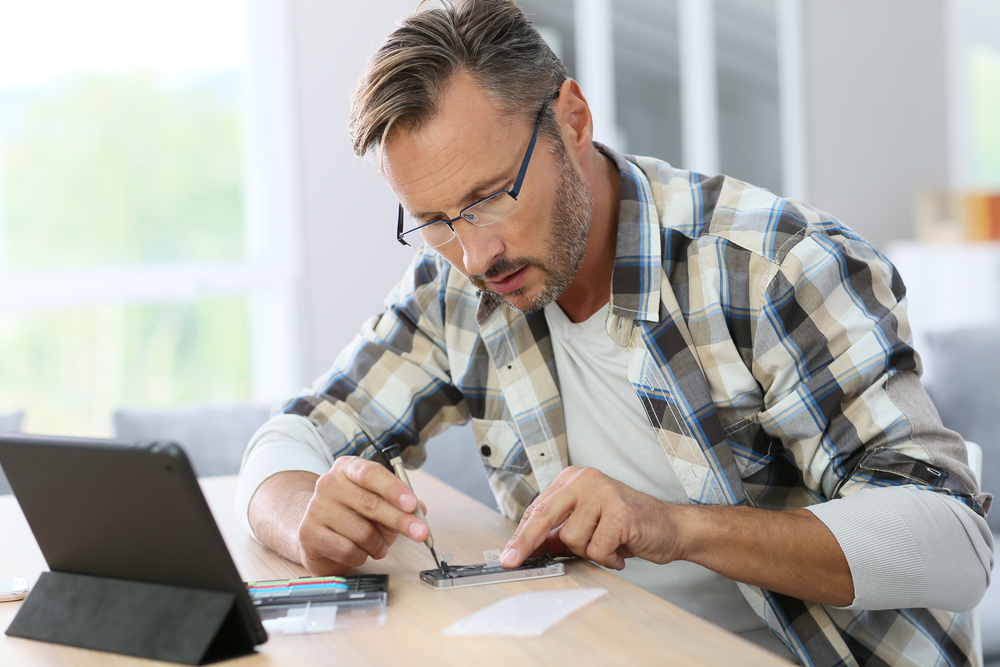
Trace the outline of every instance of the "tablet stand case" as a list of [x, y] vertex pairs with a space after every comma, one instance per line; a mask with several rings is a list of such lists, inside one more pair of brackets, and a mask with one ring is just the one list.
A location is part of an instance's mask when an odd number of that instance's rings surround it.
[[22, 511], [51, 570], [41, 576], [8, 629], [8, 635], [193, 665], [251, 653], [254, 646], [268, 638], [187, 458], [176, 443], [108, 440], [0, 433], [0, 459]]
[[235, 594], [230, 592], [150, 583], [59, 572], [44, 572], [21, 607], [7, 631], [8, 635], [171, 662], [198, 665], [253, 653], [254, 641], [238, 613]]

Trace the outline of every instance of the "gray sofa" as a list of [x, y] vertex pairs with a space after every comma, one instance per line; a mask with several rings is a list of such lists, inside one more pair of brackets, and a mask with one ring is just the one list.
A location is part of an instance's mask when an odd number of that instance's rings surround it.
[[[20, 431], [21, 426], [24, 416], [24, 412], [13, 412], [15, 413], [0, 414], [0, 433], [8, 432], [9, 433], [15, 433]], [[0, 469], [0, 495], [12, 493], [6, 478], [3, 473], [2, 469]]]
[[[986, 518], [996, 541], [1000, 541], [1000, 326], [985, 326], [974, 328], [928, 333], [926, 337], [925, 355], [931, 368], [924, 382], [946, 426], [962, 434], [965, 439], [979, 444], [983, 453], [981, 488], [995, 496], [995, 506]], [[993, 667], [1000, 667], [1000, 584], [992, 583], [979, 607], [984, 663]]]
[[234, 404], [228, 405], [201, 406], [164, 409], [124, 408], [115, 411], [113, 420], [116, 438], [136, 440], [171, 440], [182, 445], [198, 477], [233, 474], [237, 474], [247, 444], [254, 433], [270, 417], [270, 408], [266, 406]]

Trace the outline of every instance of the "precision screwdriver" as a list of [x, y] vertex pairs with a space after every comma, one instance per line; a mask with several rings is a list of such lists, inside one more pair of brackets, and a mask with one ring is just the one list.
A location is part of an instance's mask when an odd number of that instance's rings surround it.
[[396, 444], [390, 444], [381, 450], [388, 460], [393, 470], [397, 476], [410, 490], [413, 494], [416, 502], [416, 509], [414, 513], [428, 525], [428, 535], [424, 543], [430, 550], [438, 569], [442, 567], [434, 548], [433, 539], [429, 526], [419, 501], [408, 478], [401, 456], [400, 447]]

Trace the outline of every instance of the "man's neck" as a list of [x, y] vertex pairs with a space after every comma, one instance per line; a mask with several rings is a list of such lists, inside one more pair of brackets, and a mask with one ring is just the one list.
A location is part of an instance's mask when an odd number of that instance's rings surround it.
[[593, 148], [594, 185], [592, 189], [593, 215], [586, 250], [576, 275], [571, 283], [556, 302], [572, 322], [577, 323], [585, 321], [609, 301], [617, 240], [617, 229], [620, 200], [620, 173], [614, 161]]

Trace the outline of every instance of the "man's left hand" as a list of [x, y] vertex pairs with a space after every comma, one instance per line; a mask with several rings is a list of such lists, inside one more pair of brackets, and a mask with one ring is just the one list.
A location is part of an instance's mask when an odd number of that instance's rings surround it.
[[500, 557], [503, 567], [516, 567], [543, 546], [552, 555], [575, 555], [619, 571], [625, 567], [625, 559], [635, 556], [661, 564], [682, 558], [678, 527], [674, 521], [676, 507], [637, 491], [593, 468], [570, 467], [565, 469], [527, 508], [516, 531]]
[[627, 558], [634, 556], [662, 565], [679, 559], [694, 562], [729, 578], [808, 601], [837, 606], [849, 606], [855, 598], [852, 573], [839, 543], [823, 522], [807, 509], [772, 510], [743, 506], [670, 504], [645, 495], [593, 469], [568, 467], [531, 503], [501, 557], [503, 567], [516, 567], [543, 546], [553, 556], [572, 554], [611, 568], [623, 569]]

